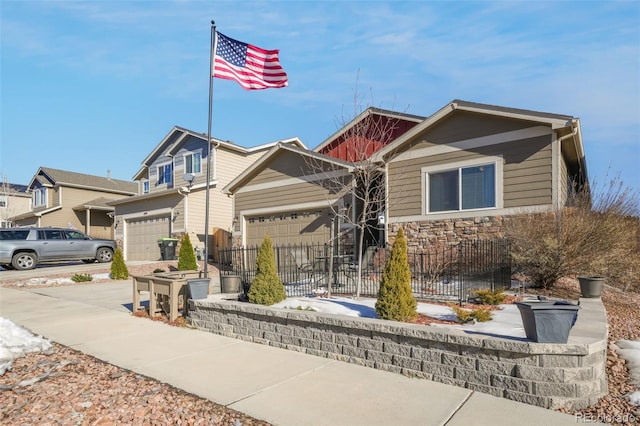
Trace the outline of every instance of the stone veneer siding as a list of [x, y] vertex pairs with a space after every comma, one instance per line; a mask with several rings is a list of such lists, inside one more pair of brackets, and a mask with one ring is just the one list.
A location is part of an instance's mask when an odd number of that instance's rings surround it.
[[392, 243], [400, 227], [402, 227], [405, 233], [409, 247], [427, 244], [454, 244], [467, 239], [491, 239], [504, 237], [503, 227], [504, 221], [504, 216], [482, 216], [480, 217], [474, 217], [450, 219], [430, 220], [411, 222], [390, 223], [389, 227], [390, 241]]
[[593, 404], [608, 391], [605, 368], [607, 340], [606, 315], [600, 299], [581, 299], [581, 309], [567, 344], [535, 343], [518, 339], [466, 333], [461, 329], [410, 324], [367, 318], [359, 318], [287, 309], [279, 309], [235, 301], [189, 300], [189, 323], [199, 329], [226, 336], [342, 361], [453, 385], [545, 408], [583, 408]]

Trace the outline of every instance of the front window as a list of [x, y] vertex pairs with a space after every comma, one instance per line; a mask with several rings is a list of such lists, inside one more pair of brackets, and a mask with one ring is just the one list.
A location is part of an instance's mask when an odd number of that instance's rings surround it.
[[36, 189], [33, 193], [33, 203], [34, 207], [38, 207], [45, 206], [46, 204], [46, 188], [38, 188], [40, 189]]
[[200, 151], [195, 153], [187, 154], [184, 156], [185, 166], [185, 173], [190, 173], [197, 174], [201, 173], [201, 155]]
[[447, 170], [430, 172], [426, 172], [427, 192], [427, 213], [493, 208], [496, 208], [496, 164], [484, 164], [479, 166], [462, 167]]
[[7, 206], [7, 196], [5, 195], [0, 195], [0, 208], [6, 208]]
[[150, 191], [150, 186], [149, 181], [143, 181], [142, 185], [143, 189], [143, 194], [148, 194]]
[[158, 185], [165, 184], [170, 184], [172, 181], [172, 163], [168, 163], [161, 166], [158, 166], [157, 170], [158, 174]]

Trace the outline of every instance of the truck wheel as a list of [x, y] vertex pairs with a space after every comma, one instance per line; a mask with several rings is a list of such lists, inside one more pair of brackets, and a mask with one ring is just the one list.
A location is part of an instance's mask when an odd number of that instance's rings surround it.
[[37, 262], [37, 258], [35, 254], [30, 252], [22, 252], [13, 256], [12, 260], [12, 264], [15, 269], [20, 270], [26, 270], [35, 268]]
[[113, 251], [108, 248], [99, 248], [96, 255], [96, 260], [101, 263], [104, 263], [112, 261], [113, 257]]

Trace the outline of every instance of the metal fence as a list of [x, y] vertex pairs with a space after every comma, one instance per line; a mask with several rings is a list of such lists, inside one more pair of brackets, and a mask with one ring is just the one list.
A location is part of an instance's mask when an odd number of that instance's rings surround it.
[[[411, 285], [414, 296], [419, 299], [445, 300], [461, 302], [473, 297], [476, 289], [510, 288], [511, 281], [510, 243], [503, 239], [465, 241], [452, 245], [419, 244], [408, 248], [408, 261], [411, 272]], [[329, 246], [322, 244], [275, 246], [274, 250], [277, 272], [285, 286], [288, 296], [300, 296], [325, 293], [331, 287], [331, 294], [352, 295], [356, 293], [358, 270], [357, 260], [346, 254], [329, 255]], [[232, 275], [240, 277], [246, 290], [256, 274], [256, 262], [258, 246], [223, 249], [219, 251], [219, 268], [222, 276]], [[364, 251], [362, 266], [360, 270], [360, 296], [376, 297], [379, 289], [379, 283], [385, 263], [390, 254], [390, 249], [370, 247]]]

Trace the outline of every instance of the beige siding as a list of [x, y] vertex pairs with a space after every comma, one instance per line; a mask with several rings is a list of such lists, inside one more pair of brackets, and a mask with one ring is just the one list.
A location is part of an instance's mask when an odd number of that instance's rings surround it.
[[505, 208], [545, 204], [550, 204], [552, 195], [551, 160], [551, 136], [543, 136], [534, 138], [476, 148], [472, 150], [460, 150], [426, 157], [394, 162], [389, 165], [390, 216], [407, 216], [420, 215], [422, 211], [422, 201], [423, 193], [421, 168], [426, 166], [443, 165], [450, 165], [455, 168], [457, 162], [492, 156], [502, 156], [504, 160], [504, 182], [503, 191]]

